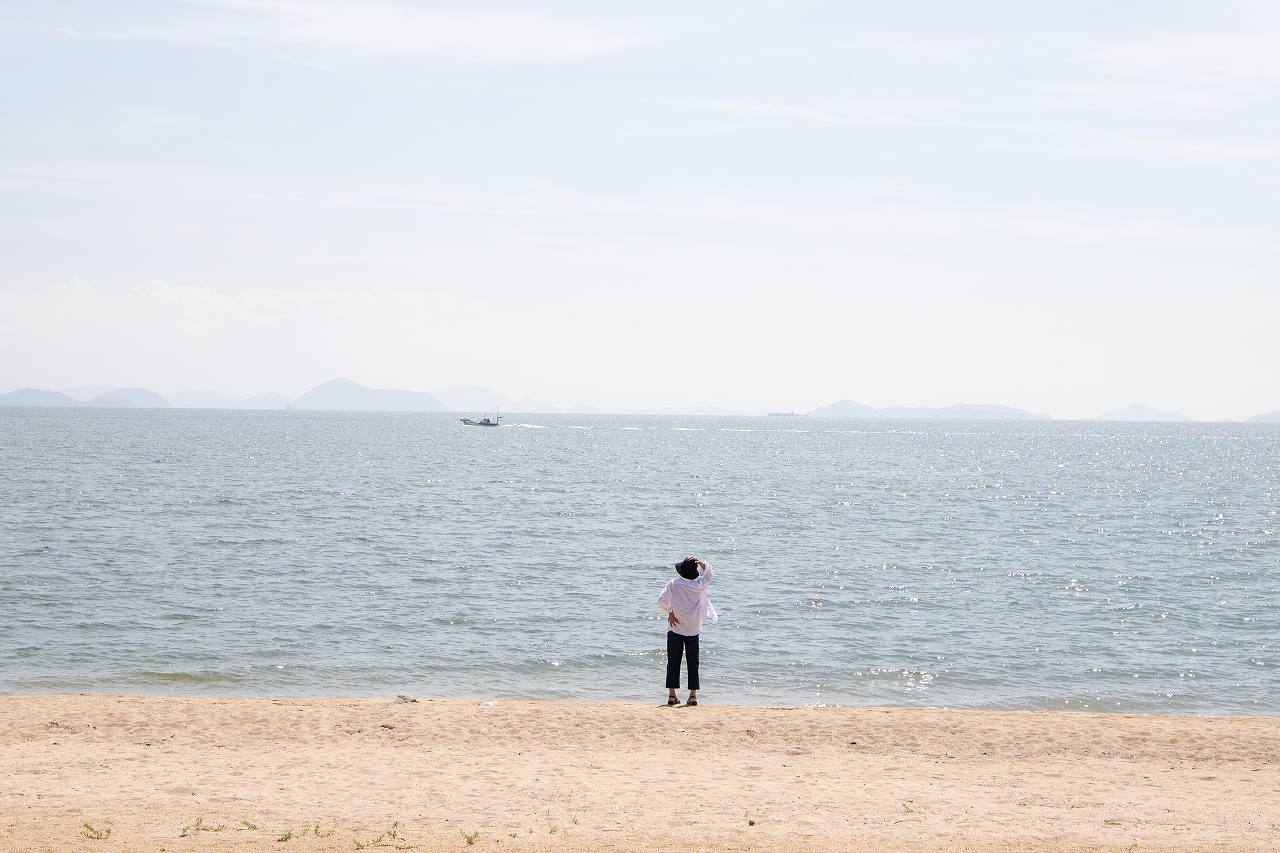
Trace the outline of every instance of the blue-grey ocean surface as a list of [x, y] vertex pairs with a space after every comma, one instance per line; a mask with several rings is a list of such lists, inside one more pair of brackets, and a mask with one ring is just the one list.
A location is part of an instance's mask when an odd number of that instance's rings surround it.
[[265, 695], [390, 695], [660, 700], [666, 625], [654, 602], [676, 559], [693, 552], [716, 566], [713, 598], [722, 618], [703, 630], [703, 692], [708, 701], [787, 704], [909, 705], [1211, 714], [1280, 713], [1280, 518], [1280, 428], [1258, 425], [966, 422], [614, 416], [521, 416], [501, 429], [468, 429], [447, 415], [165, 410], [0, 409], [0, 692], [118, 692]]

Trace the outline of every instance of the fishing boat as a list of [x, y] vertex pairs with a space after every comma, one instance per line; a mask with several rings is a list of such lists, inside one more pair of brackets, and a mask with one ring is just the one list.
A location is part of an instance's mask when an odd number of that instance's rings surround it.
[[486, 416], [479, 420], [475, 420], [470, 418], [462, 418], [461, 421], [464, 425], [484, 427], [495, 427], [500, 426], [501, 416], [495, 408], [495, 414], [492, 418]]

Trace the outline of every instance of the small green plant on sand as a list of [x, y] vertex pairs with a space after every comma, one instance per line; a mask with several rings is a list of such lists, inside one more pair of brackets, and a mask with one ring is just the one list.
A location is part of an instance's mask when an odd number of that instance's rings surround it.
[[331, 836], [337, 831], [335, 830], [331, 830], [323, 833], [320, 829], [320, 824], [316, 823], [313, 828], [313, 833], [315, 837], [324, 838]]
[[474, 831], [468, 834], [469, 833], [459, 831], [468, 846], [474, 845], [479, 835], [479, 831]]
[[221, 824], [214, 826], [204, 823], [203, 816], [199, 816], [192, 824], [182, 827], [180, 833], [180, 837], [187, 837], [192, 831], [219, 832], [225, 830], [226, 826]]
[[549, 829], [549, 834], [554, 834], [558, 832], [559, 828], [555, 825], [551, 825]]
[[245, 820], [241, 820], [236, 828], [236, 831], [247, 830], [256, 830], [258, 829], [257, 825]]
[[92, 840], [103, 840], [110, 837], [112, 830], [112, 826], [106, 825], [101, 829], [97, 829], [87, 822], [83, 824], [81, 832], [82, 835]]
[[358, 841], [353, 842], [356, 850], [361, 850], [378, 847], [393, 847], [399, 850], [412, 849], [413, 845], [405, 843], [400, 843], [399, 831], [400, 821], [395, 821], [389, 829], [371, 839], [370, 841], [362, 843]]
[[288, 842], [293, 838], [294, 834], [291, 830], [283, 832], [277, 839], [277, 842]]
[[754, 826], [757, 822], [753, 819], [748, 819], [748, 826]]

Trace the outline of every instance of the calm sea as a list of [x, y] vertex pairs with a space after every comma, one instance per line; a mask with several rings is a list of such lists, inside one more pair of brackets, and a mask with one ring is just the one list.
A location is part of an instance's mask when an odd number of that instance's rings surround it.
[[910, 705], [1212, 714], [1280, 714], [1280, 428], [1271, 426], [1036, 422], [963, 422], [614, 416], [522, 416], [500, 429], [471, 429], [444, 415], [275, 412], [0, 409], [0, 691], [510, 697], [659, 700], [662, 693], [666, 625], [654, 602], [674, 560], [693, 552], [717, 567], [713, 599], [722, 617], [703, 631], [703, 692], [708, 701], [784, 704]]

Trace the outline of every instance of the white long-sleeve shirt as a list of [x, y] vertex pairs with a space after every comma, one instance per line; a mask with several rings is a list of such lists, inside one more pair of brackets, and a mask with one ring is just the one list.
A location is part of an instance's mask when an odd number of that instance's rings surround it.
[[686, 636], [695, 636], [699, 634], [703, 620], [717, 621], [718, 616], [707, 594], [708, 587], [713, 579], [714, 574], [711, 565], [706, 565], [697, 579], [674, 578], [667, 583], [658, 598], [658, 605], [663, 612], [674, 612], [679, 623], [669, 627], [671, 631]]

